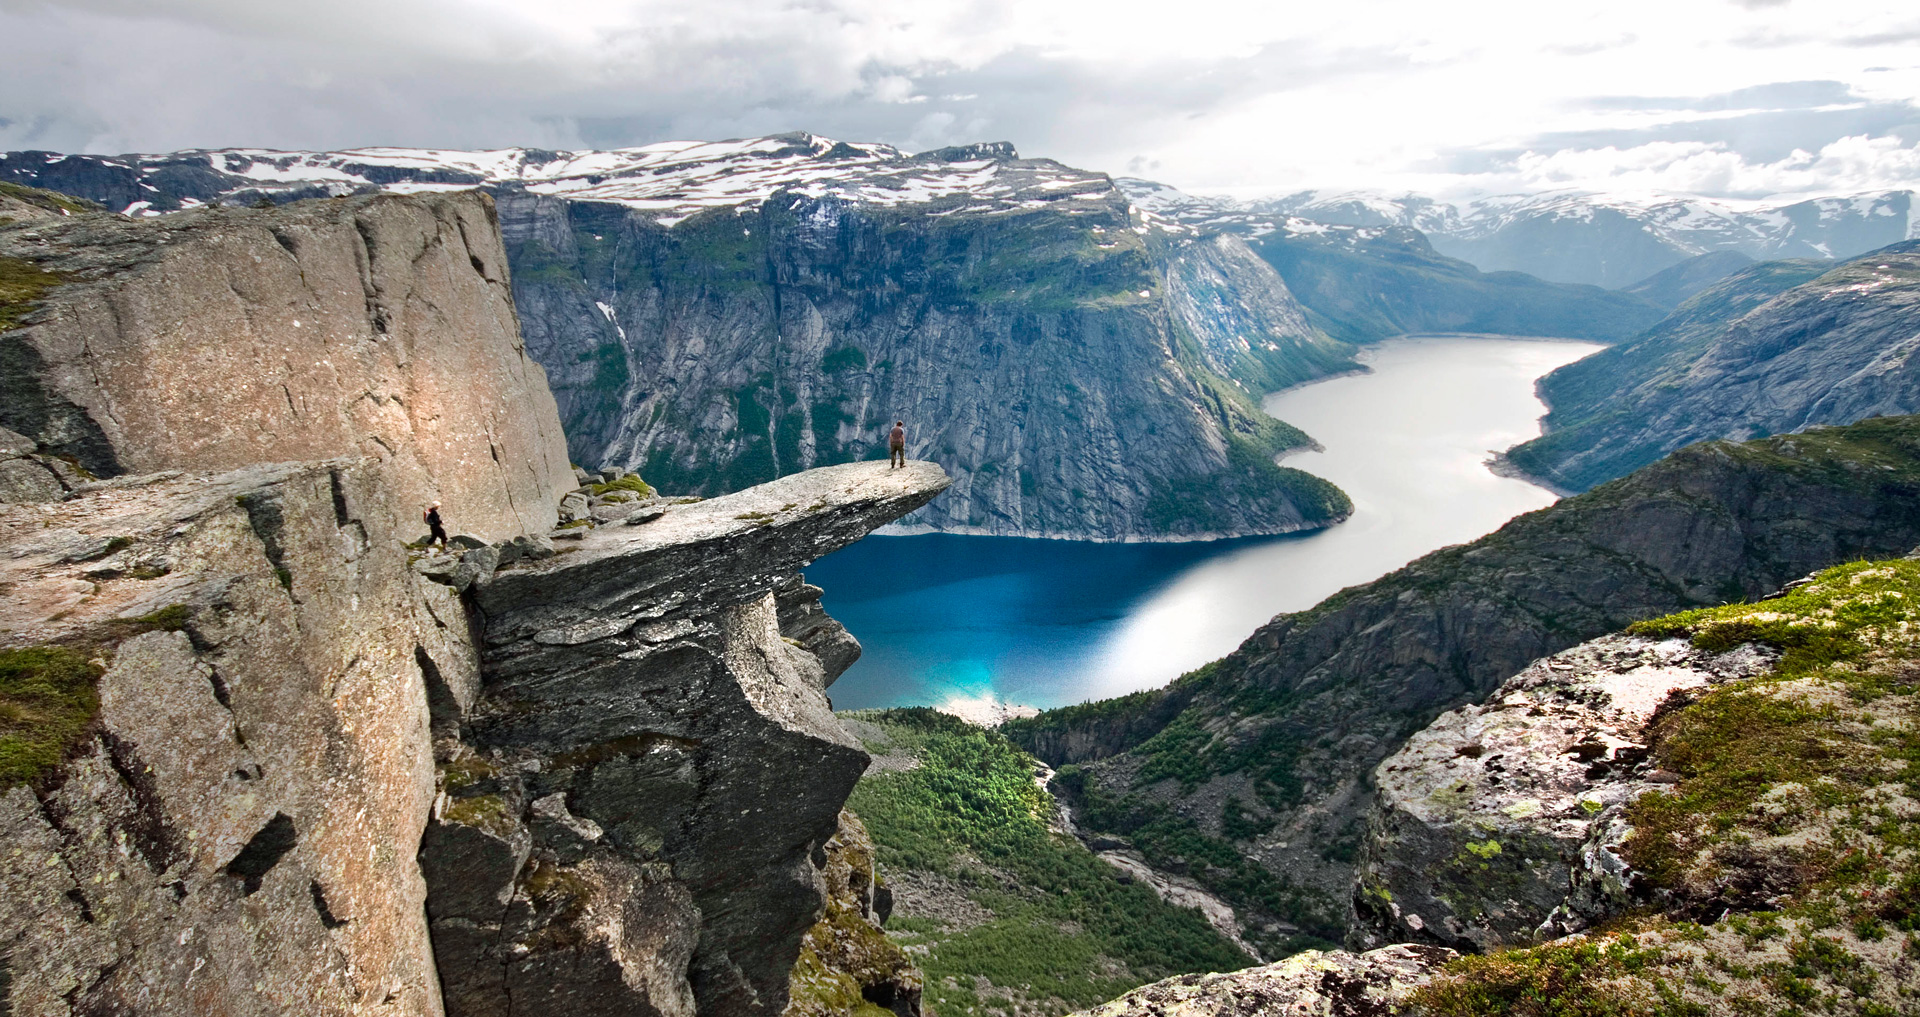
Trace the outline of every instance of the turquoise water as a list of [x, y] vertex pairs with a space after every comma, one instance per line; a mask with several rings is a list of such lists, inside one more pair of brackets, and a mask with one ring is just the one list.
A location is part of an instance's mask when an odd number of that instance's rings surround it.
[[1537, 435], [1542, 406], [1532, 392], [1537, 377], [1599, 348], [1589, 343], [1466, 337], [1417, 337], [1385, 342], [1367, 352], [1371, 373], [1332, 379], [1267, 397], [1267, 411], [1304, 429], [1326, 448], [1286, 460], [1338, 483], [1355, 501], [1355, 514], [1342, 525], [1310, 534], [1185, 544], [1115, 544], [949, 535], [870, 537], [809, 567], [805, 576], [825, 589], [824, 604], [864, 645], [864, 656], [829, 690], [836, 709], [929, 704], [980, 717], [1008, 704], [1044, 708], [1155, 687], [1230, 650], [1275, 613], [1303, 609], [1348, 585], [1370, 581], [1429, 551], [1482, 536], [1516, 515], [1552, 504], [1552, 493], [1486, 469], [1488, 454]]

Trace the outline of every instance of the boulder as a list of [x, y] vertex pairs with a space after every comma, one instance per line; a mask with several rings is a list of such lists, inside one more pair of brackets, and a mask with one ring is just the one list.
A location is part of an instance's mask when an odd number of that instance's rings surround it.
[[1452, 950], [1422, 945], [1395, 945], [1363, 953], [1309, 950], [1275, 963], [1226, 973], [1181, 975], [1138, 988], [1106, 1004], [1080, 1013], [1077, 1017], [1347, 1017], [1389, 1017], [1402, 1013], [1409, 995], [1426, 981], [1431, 971], [1457, 956]]
[[1621, 813], [1639, 795], [1672, 783], [1650, 765], [1645, 730], [1655, 712], [1713, 684], [1766, 672], [1778, 654], [1749, 645], [1721, 655], [1698, 650], [1685, 641], [1604, 636], [1536, 662], [1503, 684], [1487, 702], [1445, 713], [1374, 770], [1375, 800], [1352, 893], [1354, 946], [1415, 940], [1479, 952], [1549, 939], [1578, 930], [1628, 904], [1628, 872], [1617, 851], [1628, 830]]

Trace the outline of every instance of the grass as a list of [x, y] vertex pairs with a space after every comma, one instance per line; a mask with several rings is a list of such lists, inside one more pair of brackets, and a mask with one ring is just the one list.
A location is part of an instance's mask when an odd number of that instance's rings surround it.
[[649, 485], [636, 474], [627, 474], [612, 482], [592, 484], [590, 488], [595, 497], [617, 492], [625, 493], [644, 498], [654, 497], [656, 493], [654, 488]]
[[1656, 721], [1650, 733], [1654, 761], [1681, 777], [1673, 792], [1648, 792], [1629, 806], [1625, 859], [1642, 874], [1644, 893], [1660, 913], [1623, 916], [1615, 940], [1581, 938], [1457, 961], [1413, 1000], [1435, 1017], [1509, 1013], [1554, 1017], [1833, 1013], [1883, 1017], [1920, 1013], [1920, 993], [1907, 975], [1920, 944], [1920, 763], [1920, 561], [1892, 560], [1838, 565], [1780, 598], [1683, 612], [1635, 624], [1630, 631], [1653, 638], [1685, 638], [1702, 648], [1721, 652], [1751, 641], [1782, 651], [1778, 668], [1767, 676], [1714, 689]]
[[67, 281], [61, 275], [43, 270], [25, 260], [0, 256], [0, 333], [19, 327], [28, 313], [52, 290]]
[[85, 736], [99, 708], [97, 682], [104, 669], [79, 650], [69, 647], [47, 645], [0, 650], [0, 790], [27, 783], [58, 766]]
[[1517, 1017], [1654, 1017], [1664, 1015], [1705, 1017], [1706, 1009], [1681, 1002], [1664, 979], [1656, 981], [1645, 977], [1665, 956], [1657, 946], [1644, 946], [1632, 935], [1622, 934], [1612, 938], [1575, 940], [1531, 949], [1465, 957], [1444, 967], [1442, 975], [1414, 992], [1411, 1002], [1421, 1013], [1436, 1017], [1482, 1017], [1489, 1014]]
[[1023, 1011], [1056, 1014], [1097, 1004], [1141, 984], [1178, 973], [1235, 969], [1251, 960], [1214, 931], [1197, 912], [1166, 905], [1144, 886], [1121, 882], [1115, 871], [1072, 838], [1048, 829], [1054, 802], [1034, 783], [1035, 761], [1000, 735], [921, 708], [853, 714], [883, 733], [869, 748], [920, 760], [912, 771], [879, 773], [862, 779], [849, 802], [871, 831], [884, 869], [935, 875], [962, 887], [970, 900], [991, 917], [977, 925], [916, 916], [896, 919], [891, 935], [919, 957], [926, 976], [926, 1002], [944, 1017], [983, 1013], [1015, 1002]]
[[39, 188], [30, 187], [9, 181], [0, 181], [0, 196], [9, 197], [48, 211], [64, 212], [77, 215], [105, 210], [104, 206], [89, 200], [58, 192]]

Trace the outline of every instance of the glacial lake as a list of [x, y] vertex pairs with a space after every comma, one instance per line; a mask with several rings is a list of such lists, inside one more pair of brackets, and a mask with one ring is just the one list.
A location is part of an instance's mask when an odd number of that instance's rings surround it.
[[1341, 588], [1373, 580], [1437, 548], [1477, 539], [1517, 515], [1555, 502], [1549, 490], [1489, 470], [1490, 454], [1538, 435], [1543, 407], [1533, 392], [1537, 377], [1602, 348], [1590, 342], [1430, 335], [1389, 340], [1365, 351], [1370, 373], [1342, 376], [1267, 396], [1264, 409], [1318, 439], [1325, 451], [1296, 453], [1283, 462], [1333, 480], [1351, 496], [1356, 508], [1348, 522], [1311, 534], [1172, 544], [1116, 544], [960, 535], [872, 536], [805, 569], [807, 580], [824, 588], [824, 607], [862, 642], [865, 654], [829, 691], [836, 710], [928, 704], [982, 720], [1004, 705], [1048, 708], [1155, 687], [1230, 651], [1274, 614], [1308, 608]]

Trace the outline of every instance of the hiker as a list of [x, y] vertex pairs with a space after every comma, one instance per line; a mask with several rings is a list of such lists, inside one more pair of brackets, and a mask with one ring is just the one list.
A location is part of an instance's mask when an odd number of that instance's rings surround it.
[[439, 542], [444, 550], [448, 545], [448, 537], [443, 525], [439, 510], [441, 505], [440, 501], [435, 501], [423, 514], [423, 518], [430, 530], [427, 546], [431, 547], [435, 541]]
[[903, 421], [896, 420], [895, 424], [889, 436], [890, 460], [890, 469], [904, 466], [906, 462], [905, 453], [906, 440]]

